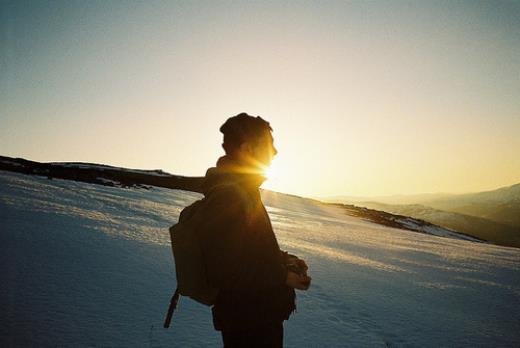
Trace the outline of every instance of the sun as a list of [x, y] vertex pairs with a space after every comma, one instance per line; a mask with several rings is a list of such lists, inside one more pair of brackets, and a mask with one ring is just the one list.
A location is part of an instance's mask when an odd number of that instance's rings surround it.
[[268, 180], [272, 182], [273, 181], [279, 178], [279, 171], [276, 160], [273, 160], [270, 166], [265, 169], [263, 174], [267, 177]]

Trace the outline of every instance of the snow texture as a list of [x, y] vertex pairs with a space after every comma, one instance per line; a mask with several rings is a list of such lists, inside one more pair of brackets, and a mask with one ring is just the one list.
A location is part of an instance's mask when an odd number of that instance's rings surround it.
[[[221, 347], [221, 336], [212, 328], [210, 308], [182, 297], [170, 329], [163, 329], [162, 324], [175, 283], [174, 265], [169, 244], [168, 227], [174, 223], [183, 207], [200, 198], [199, 194], [159, 188], [148, 190], [126, 189], [0, 171], [0, 270], [3, 278], [0, 287], [0, 347]], [[346, 214], [340, 208], [323, 205], [311, 200], [264, 191], [263, 196], [282, 249], [306, 259], [313, 282], [308, 292], [298, 292], [298, 311], [285, 324], [285, 347], [520, 347], [520, 249], [442, 237], [382, 226]]]
[[395, 220], [403, 225], [402, 226], [429, 234], [443, 237], [447, 237], [466, 240], [477, 242], [482, 242], [478, 239], [470, 236], [455, 232], [439, 226], [433, 225], [422, 225], [418, 224], [416, 219], [409, 217]]
[[[153, 170], [131, 169], [107, 165], [86, 163], [76, 162], [50, 162], [49, 164], [61, 167], [78, 168], [83, 169], [106, 170], [113, 170], [132, 173], [143, 174], [168, 177], [172, 175], [165, 172], [160, 169]], [[19, 164], [15, 162], [9, 161], [2, 161], [6, 163], [10, 162], [12, 164]]]

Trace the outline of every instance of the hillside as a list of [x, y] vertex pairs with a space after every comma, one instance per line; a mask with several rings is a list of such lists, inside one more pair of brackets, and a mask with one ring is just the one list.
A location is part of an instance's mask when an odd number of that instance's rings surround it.
[[520, 183], [509, 187], [505, 187], [490, 191], [453, 196], [448, 198], [437, 198], [424, 202], [424, 204], [438, 209], [460, 213], [484, 218], [490, 220], [518, 227], [520, 230]]
[[21, 158], [13, 158], [4, 156], [0, 156], [0, 170], [3, 170], [26, 174], [43, 176], [49, 179], [57, 178], [109, 186], [142, 188], [147, 189], [151, 186], [162, 187], [173, 189], [181, 189], [199, 193], [202, 181], [200, 177], [189, 177], [173, 175], [165, 172], [159, 169], [153, 170], [132, 169], [117, 167], [101, 164], [78, 162], [54, 162], [44, 163], [28, 160]]
[[[152, 170], [132, 169], [92, 163], [74, 162], [58, 162], [42, 163], [25, 159], [0, 156], [0, 169], [19, 173], [43, 176], [49, 179], [57, 178], [114, 187], [149, 189], [153, 187], [160, 187], [172, 189], [177, 189], [201, 193], [201, 187], [204, 177], [187, 177], [169, 174], [161, 170]], [[372, 211], [354, 206], [343, 206], [344, 210], [348, 215], [359, 216], [382, 225], [405, 229], [417, 232], [477, 241], [481, 239], [468, 237], [424, 221], [419, 221], [410, 217], [398, 216], [383, 212]], [[284, 194], [272, 192], [275, 196]]]
[[326, 202], [335, 202], [349, 203], [360, 206], [383, 210], [391, 213], [409, 216], [451, 229], [500, 245], [520, 247], [520, 184], [489, 191], [464, 194], [447, 194], [443, 193], [435, 194], [402, 195], [374, 197], [356, 197], [340, 196], [323, 198]]
[[503, 224], [487, 219], [464, 214], [445, 211], [418, 204], [401, 205], [391, 204], [386, 204], [375, 202], [360, 202], [359, 205], [392, 213], [404, 215], [430, 222], [434, 224], [466, 234], [499, 245], [520, 247], [520, 228], [509, 225]]
[[[167, 228], [176, 221], [182, 208], [202, 196], [198, 193], [154, 187], [146, 189], [128, 187], [124, 188], [0, 171], [0, 272], [4, 275], [0, 291], [0, 347], [57, 347], [213, 347], [221, 345], [220, 335], [212, 328], [210, 309], [187, 298], [181, 299], [170, 330], [164, 330], [162, 325], [170, 297], [175, 287], [175, 272]], [[285, 324], [285, 347], [473, 347], [477, 346], [516, 347], [520, 345], [518, 330], [520, 315], [515, 304], [520, 302], [520, 250], [453, 238], [440, 237], [374, 223], [361, 216], [347, 215], [344, 207], [323, 204], [309, 199], [263, 191], [263, 197], [281, 248], [306, 259], [313, 282], [308, 292], [298, 292], [297, 311]]]

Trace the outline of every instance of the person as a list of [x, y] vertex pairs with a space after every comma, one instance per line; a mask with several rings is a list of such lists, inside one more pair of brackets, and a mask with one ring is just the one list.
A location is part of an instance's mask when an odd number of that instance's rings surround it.
[[203, 246], [209, 285], [219, 290], [212, 309], [213, 325], [216, 330], [221, 331], [224, 348], [247, 347], [283, 347], [283, 323], [296, 309], [294, 289], [305, 290], [309, 288], [311, 279], [306, 273], [308, 268], [305, 261], [280, 249], [267, 212], [262, 202], [259, 187], [266, 178], [263, 173], [277, 153], [273, 143], [270, 124], [259, 116], [255, 117], [242, 113], [228, 119], [220, 128], [224, 138], [223, 145], [226, 154], [218, 159], [216, 166], [207, 170], [202, 190], [209, 202], [204, 215], [205, 223], [211, 231]]

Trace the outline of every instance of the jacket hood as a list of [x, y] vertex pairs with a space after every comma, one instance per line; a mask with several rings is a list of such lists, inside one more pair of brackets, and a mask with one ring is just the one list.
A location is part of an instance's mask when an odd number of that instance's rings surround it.
[[259, 173], [256, 173], [227, 156], [223, 156], [218, 159], [215, 167], [209, 168], [206, 173], [204, 182], [202, 186], [202, 190], [205, 196], [215, 188], [220, 185], [237, 184], [248, 189], [258, 189], [259, 187], [267, 178]]

